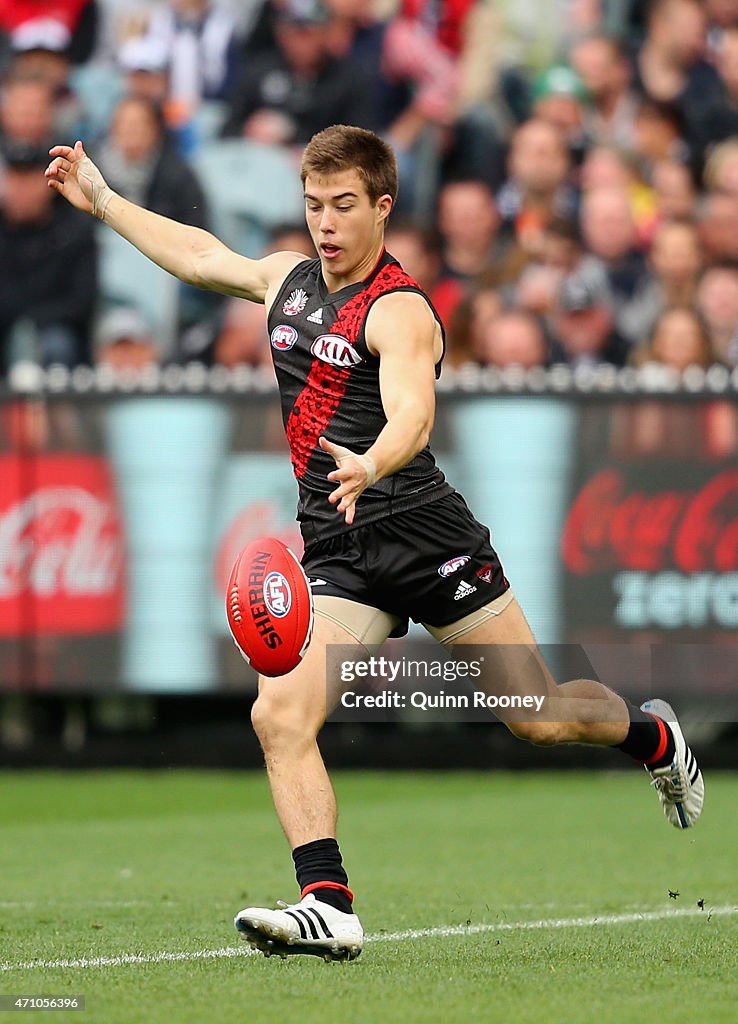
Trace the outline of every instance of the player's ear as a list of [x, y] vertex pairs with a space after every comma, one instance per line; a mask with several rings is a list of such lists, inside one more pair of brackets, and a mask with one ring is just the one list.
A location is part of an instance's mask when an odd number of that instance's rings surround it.
[[380, 219], [386, 221], [392, 209], [394, 202], [392, 198], [388, 193], [380, 197], [376, 204]]

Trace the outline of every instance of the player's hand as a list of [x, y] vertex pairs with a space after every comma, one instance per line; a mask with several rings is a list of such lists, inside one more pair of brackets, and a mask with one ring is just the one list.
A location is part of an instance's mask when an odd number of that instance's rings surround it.
[[48, 185], [62, 195], [74, 206], [84, 212], [91, 213], [102, 219], [107, 205], [114, 194], [105, 181], [100, 171], [86, 154], [81, 141], [77, 141], [74, 147], [62, 146], [55, 146], [49, 152], [53, 158], [45, 172]]
[[333, 504], [337, 504], [337, 512], [344, 513], [346, 524], [353, 524], [356, 502], [365, 489], [376, 481], [376, 466], [369, 456], [356, 453], [343, 446], [335, 444], [320, 436], [319, 441], [321, 449], [331, 455], [335, 461], [337, 468], [326, 476], [329, 481], [338, 483], [337, 487], [329, 496], [329, 501]]

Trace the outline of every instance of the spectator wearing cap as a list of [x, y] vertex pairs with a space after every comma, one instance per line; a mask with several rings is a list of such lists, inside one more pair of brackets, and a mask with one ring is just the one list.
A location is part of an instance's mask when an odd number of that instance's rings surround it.
[[577, 42], [571, 49], [570, 60], [581, 79], [588, 96], [588, 104], [585, 112], [584, 127], [586, 136], [598, 143], [609, 143], [628, 148], [633, 144], [634, 126], [638, 102], [633, 86], [633, 71], [627, 52], [616, 39], [600, 33], [595, 33]]
[[230, 96], [228, 117], [222, 131], [225, 136], [237, 136], [272, 145], [303, 145], [317, 132], [335, 123], [349, 123], [369, 128], [373, 127], [370, 86], [361, 73], [346, 60], [336, 59], [330, 51], [326, 9], [319, 0], [286, 0], [277, 17], [276, 33], [277, 49], [243, 67]]
[[11, 56], [7, 74], [7, 79], [31, 79], [45, 82], [52, 94], [54, 111], [54, 129], [60, 136], [78, 138], [82, 127], [82, 112], [80, 103], [70, 86], [72, 33], [62, 20], [51, 18], [37, 18], [22, 22], [10, 35]]
[[578, 163], [585, 149], [584, 125], [585, 121], [585, 106], [588, 96], [580, 76], [573, 68], [565, 64], [557, 64], [540, 73], [534, 80], [532, 91], [532, 116], [559, 129], [566, 138], [570, 150]]
[[146, 98], [165, 110], [169, 91], [169, 52], [163, 40], [153, 36], [137, 36], [128, 39], [120, 48], [118, 55], [118, 65], [123, 77], [122, 88], [125, 95]]
[[198, 108], [203, 100], [224, 99], [233, 80], [237, 62], [236, 23], [227, 8], [210, 0], [166, 0], [154, 9], [147, 31], [142, 37], [149, 51], [149, 61], [154, 54], [154, 60], [159, 64], [163, 52], [168, 70], [168, 100], [173, 116], [176, 107], [180, 121], [187, 121]]
[[40, 3], [35, 0], [5, 0], [0, 6], [0, 31], [10, 38], [12, 50], [18, 51], [28, 51], [40, 45], [53, 51], [64, 51], [72, 63], [81, 64], [89, 60], [93, 54], [98, 40], [99, 20], [99, 7], [96, 0], [56, 0], [52, 3]]
[[[155, 36], [136, 36], [127, 40], [120, 49], [117, 60], [122, 76], [121, 88], [116, 99], [127, 97], [141, 98], [155, 104], [162, 112], [166, 126], [181, 155], [187, 159], [196, 151], [201, 143], [195, 110], [170, 98], [170, 54], [163, 40]], [[108, 122], [112, 114], [112, 109], [108, 115]]]
[[554, 215], [571, 216], [577, 208], [577, 194], [570, 180], [571, 156], [565, 136], [556, 126], [539, 119], [531, 119], [519, 126], [512, 137], [508, 159], [508, 178], [497, 195], [497, 204], [503, 223], [503, 232], [513, 237], [522, 250], [529, 255], [537, 255], [545, 228]]
[[628, 347], [615, 328], [615, 317], [611, 297], [606, 288], [596, 288], [581, 275], [573, 274], [564, 281], [559, 296], [557, 308], [549, 321], [554, 339], [554, 361], [562, 361], [574, 367], [599, 364], [604, 362], [619, 366], [625, 365]]
[[4, 371], [14, 358], [31, 358], [43, 364], [61, 363], [71, 367], [90, 359], [89, 338], [97, 291], [97, 261], [93, 226], [88, 218], [57, 198], [46, 184], [43, 172], [49, 160], [46, 149], [15, 146], [6, 148], [0, 223], [0, 350]]
[[116, 371], [139, 371], [160, 361], [160, 355], [151, 326], [137, 308], [125, 306], [117, 306], [108, 310], [100, 317], [95, 331], [96, 347], [96, 359], [99, 364], [111, 367]]

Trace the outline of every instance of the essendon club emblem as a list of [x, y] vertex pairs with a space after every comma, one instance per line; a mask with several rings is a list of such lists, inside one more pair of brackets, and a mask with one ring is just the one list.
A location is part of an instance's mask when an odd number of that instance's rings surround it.
[[311, 346], [311, 353], [328, 364], [339, 367], [350, 367], [361, 363], [363, 359], [346, 338], [340, 335], [325, 334], [318, 337]]
[[308, 295], [304, 289], [295, 289], [289, 296], [282, 307], [285, 315], [294, 316], [302, 312], [306, 305], [308, 300]]

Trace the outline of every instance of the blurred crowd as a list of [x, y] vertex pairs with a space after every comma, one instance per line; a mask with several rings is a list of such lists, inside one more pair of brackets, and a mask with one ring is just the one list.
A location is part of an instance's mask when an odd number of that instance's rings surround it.
[[283, 247], [315, 255], [301, 220], [298, 170], [300, 149], [315, 131], [334, 123], [353, 123], [377, 130], [396, 147], [401, 175], [400, 195], [387, 232], [387, 248], [429, 293], [447, 329], [447, 365], [595, 365], [738, 366], [738, 0], [20, 0], [0, 0], [0, 177], [0, 349], [3, 375], [20, 359], [69, 366], [100, 361], [122, 369], [172, 361], [261, 366], [270, 360], [262, 308], [163, 281], [100, 226], [55, 197], [43, 179], [49, 145], [81, 139], [112, 187], [127, 198], [184, 223], [206, 227], [251, 257]]

